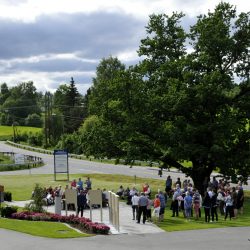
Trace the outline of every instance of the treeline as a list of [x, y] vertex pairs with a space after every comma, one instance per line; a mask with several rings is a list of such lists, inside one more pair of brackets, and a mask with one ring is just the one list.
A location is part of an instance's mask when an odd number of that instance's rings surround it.
[[[13, 126], [15, 141], [23, 141], [32, 142], [33, 145], [46, 146], [44, 147], [55, 146], [58, 142], [61, 135], [65, 133], [71, 133], [78, 129], [86, 116], [86, 107], [84, 103], [84, 96], [79, 93], [72, 78], [69, 84], [64, 84], [60, 85], [54, 94], [47, 92], [46, 93], [38, 92], [32, 82], [24, 82], [10, 88], [5, 82], [0, 85], [0, 125]], [[16, 128], [18, 126], [27, 126], [44, 128], [42, 133], [31, 134], [25, 133], [20, 134]]]
[[[57, 144], [59, 148], [68, 148], [70, 152], [92, 155], [96, 157], [122, 158], [132, 165], [135, 160], [159, 161], [163, 168], [175, 167], [192, 177], [196, 187], [202, 190], [206, 187], [212, 171], [216, 170], [221, 174], [229, 176], [234, 180], [238, 177], [245, 181], [250, 174], [250, 128], [249, 124], [250, 112], [249, 52], [250, 42], [250, 13], [242, 13], [238, 15], [234, 7], [226, 3], [220, 3], [213, 12], [198, 17], [196, 22], [187, 32], [182, 25], [184, 15], [180, 13], [174, 13], [170, 16], [163, 14], [151, 15], [146, 29], [147, 35], [141, 42], [138, 53], [142, 60], [136, 65], [126, 68], [117, 58], [111, 57], [103, 59], [98, 66], [92, 87], [88, 91], [85, 97], [78, 96], [71, 86], [64, 86], [59, 88], [53, 97], [53, 108], [63, 115], [63, 121], [65, 130]], [[186, 167], [181, 163], [185, 161], [191, 162], [192, 166]], [[78, 99], [83, 103], [84, 109], [77, 109], [79, 104]], [[68, 94], [69, 99], [65, 98], [65, 93]]]

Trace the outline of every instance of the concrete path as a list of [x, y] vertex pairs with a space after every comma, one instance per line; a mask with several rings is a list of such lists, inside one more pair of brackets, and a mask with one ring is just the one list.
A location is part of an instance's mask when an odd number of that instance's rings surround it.
[[[103, 221], [106, 225], [110, 226], [112, 235], [113, 234], [152, 234], [164, 232], [163, 230], [162, 230], [154, 224], [150, 222], [146, 222], [145, 224], [137, 224], [135, 220], [132, 220], [132, 208], [124, 202], [120, 202], [119, 206], [120, 214], [120, 229], [119, 231], [112, 226], [113, 225], [109, 223], [109, 207], [103, 208]], [[95, 208], [97, 209], [92, 209], [92, 221], [95, 222], [101, 222], [101, 213], [100, 209]], [[21, 207], [23, 207], [30, 201], [14, 201], [12, 202], [6, 202], [6, 204], [13, 205]], [[44, 207], [48, 212], [55, 213], [55, 209], [54, 206], [47, 206], [49, 207]], [[87, 218], [90, 218], [90, 209], [85, 209], [84, 212], [83, 216]], [[69, 211], [67, 215], [76, 213], [73, 211]], [[62, 210], [62, 215], [65, 215], [65, 210]]]

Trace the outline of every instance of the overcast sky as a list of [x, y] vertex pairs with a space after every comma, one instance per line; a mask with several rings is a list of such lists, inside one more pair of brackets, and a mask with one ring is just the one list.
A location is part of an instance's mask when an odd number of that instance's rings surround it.
[[[138, 62], [137, 52], [140, 42], [145, 36], [145, 27], [148, 21], [148, 16], [153, 13], [165, 13], [170, 15], [174, 11], [183, 12], [187, 15], [184, 20], [185, 28], [196, 21], [196, 16], [202, 13], [207, 13], [208, 9], [212, 10], [221, 1], [213, 0], [0, 0], [0, 83], [6, 82], [10, 87], [24, 81], [33, 81], [39, 91], [55, 91], [60, 84], [68, 83], [73, 76], [79, 90], [83, 95], [91, 85], [92, 79], [95, 75], [95, 69], [101, 59], [111, 55], [116, 56], [124, 63], [128, 65]], [[236, 5], [238, 11], [250, 11], [250, 0], [228, 0], [231, 4]]]

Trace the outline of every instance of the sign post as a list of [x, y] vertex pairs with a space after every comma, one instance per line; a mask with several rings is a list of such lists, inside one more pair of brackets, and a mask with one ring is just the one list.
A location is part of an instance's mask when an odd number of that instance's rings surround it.
[[59, 173], [67, 173], [67, 180], [69, 180], [69, 175], [68, 158], [68, 151], [66, 150], [54, 150], [54, 179], [56, 182], [56, 174]]
[[89, 190], [88, 193], [90, 205], [90, 218], [92, 222], [92, 205], [100, 205], [100, 212], [101, 222], [103, 222], [103, 218], [102, 203], [102, 191], [100, 190]]

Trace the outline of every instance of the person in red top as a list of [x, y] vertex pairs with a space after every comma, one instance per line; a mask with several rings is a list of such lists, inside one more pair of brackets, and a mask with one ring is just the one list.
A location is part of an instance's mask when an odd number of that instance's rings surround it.
[[76, 188], [77, 183], [75, 179], [71, 182], [71, 187]]
[[160, 204], [160, 201], [158, 193], [157, 195], [156, 193], [155, 198], [153, 202], [154, 209], [153, 213], [154, 217], [158, 218], [157, 221], [159, 221]]

